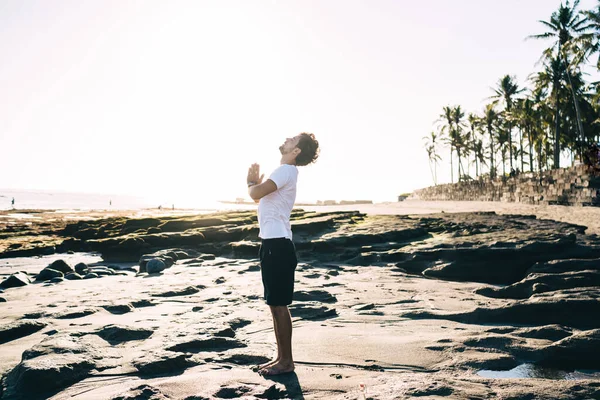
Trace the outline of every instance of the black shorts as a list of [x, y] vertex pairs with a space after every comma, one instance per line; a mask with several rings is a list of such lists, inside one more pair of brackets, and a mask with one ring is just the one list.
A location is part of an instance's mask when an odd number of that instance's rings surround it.
[[259, 254], [261, 269], [262, 280], [264, 289], [264, 297], [268, 305], [275, 306], [283, 306], [291, 304], [294, 290], [294, 275], [297, 264], [297, 260], [295, 247], [292, 241], [286, 238], [276, 238], [274, 239], [263, 239], [260, 247]]

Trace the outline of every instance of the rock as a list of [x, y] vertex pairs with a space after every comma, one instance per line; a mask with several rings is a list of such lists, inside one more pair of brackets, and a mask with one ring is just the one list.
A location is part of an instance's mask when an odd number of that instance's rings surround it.
[[80, 318], [96, 313], [98, 310], [94, 308], [84, 308], [86, 309], [81, 309], [76, 311], [70, 312], [66, 312], [54, 315], [54, 318], [61, 319], [73, 319]]
[[548, 325], [546, 326], [530, 328], [522, 328], [513, 333], [521, 337], [530, 338], [551, 340], [552, 341], [557, 341], [565, 338], [571, 336], [572, 330], [568, 328], [558, 325]]
[[235, 337], [235, 332], [231, 327], [227, 327], [227, 328], [222, 329], [214, 333], [214, 336], [219, 337], [227, 337], [231, 338]]
[[327, 307], [323, 306], [313, 306], [300, 303], [290, 305], [290, 312], [293, 317], [298, 317], [307, 320], [318, 320], [332, 318], [337, 316], [338, 314], [336, 309], [331, 309]]
[[542, 293], [564, 289], [600, 286], [600, 271], [590, 270], [582, 271], [571, 271], [559, 273], [536, 273], [528, 275], [526, 278], [516, 283], [500, 288], [482, 288], [475, 291], [478, 294], [495, 298], [502, 298], [525, 299], [536, 293]]
[[508, 325], [549, 325], [554, 324], [563, 325], [579, 329], [591, 329], [600, 327], [600, 321], [596, 318], [590, 318], [591, 315], [600, 315], [600, 288], [578, 289], [574, 292], [554, 293], [547, 296], [542, 295], [526, 300], [518, 300], [497, 308], [481, 307], [465, 312], [440, 314], [428, 311], [413, 311], [402, 314], [401, 317], [419, 319], [444, 319], [471, 324], [491, 324], [489, 323]]
[[57, 333], [47, 336], [42, 342], [23, 352], [22, 356], [22, 360], [28, 360], [43, 356], [51, 356], [57, 354], [62, 354], [66, 353], [75, 354], [88, 354], [96, 357], [99, 355], [90, 346], [82, 342], [79, 335], [65, 334], [55, 334]]
[[239, 365], [257, 365], [262, 364], [268, 362], [271, 358], [260, 355], [245, 354], [243, 353], [241, 354], [231, 354], [226, 357], [221, 359], [222, 362], [231, 363]]
[[130, 312], [134, 310], [134, 307], [130, 304], [124, 304], [120, 305], [103, 305], [102, 308], [103, 308], [112, 314], [118, 314], [116, 315], [124, 314]]
[[96, 266], [92, 267], [89, 267], [88, 270], [89, 273], [94, 273], [100, 276], [106, 276], [115, 275], [115, 271], [111, 268], [110, 268], [103, 266]]
[[104, 327], [95, 333], [108, 342], [113, 345], [129, 341], [146, 339], [152, 335], [153, 331], [149, 329], [138, 328], [125, 326], [109, 325]]
[[89, 267], [88, 266], [86, 263], [80, 262], [74, 266], [74, 270], [79, 274], [85, 274], [87, 271]]
[[0, 303], [7, 302], [7, 300], [5, 298], [1, 297], [0, 298]]
[[140, 308], [154, 306], [158, 304], [149, 300], [143, 299], [144, 300], [133, 301], [132, 300], [131, 305], [136, 308]]
[[541, 365], [555, 367], [563, 369], [568, 369], [572, 368], [581, 369], [597, 369], [600, 356], [600, 329], [595, 329], [576, 333], [555, 343], [539, 351], [542, 358], [537, 364]]
[[150, 274], [155, 273], [159, 273], [166, 269], [167, 267], [165, 263], [162, 260], [158, 259], [152, 259], [147, 262], [146, 267], [146, 271]]
[[185, 288], [173, 291], [169, 291], [157, 294], [153, 294], [152, 296], [157, 297], [168, 297], [183, 296], [192, 295], [199, 292], [201, 290], [199, 289], [204, 289], [205, 287], [201, 285], [198, 285], [194, 286], [189, 286]]
[[229, 399], [240, 398], [251, 392], [252, 392], [252, 388], [245, 386], [239, 386], [237, 387], [224, 387], [217, 391], [214, 395], [216, 398]]
[[180, 372], [191, 366], [196, 365], [193, 361], [189, 360], [187, 355], [168, 352], [157, 353], [159, 354], [151, 353], [142, 358], [135, 361], [133, 366], [143, 375], [155, 375], [166, 374], [171, 375], [175, 373]]
[[236, 318], [228, 322], [228, 325], [234, 330], [236, 330], [246, 326], [252, 323], [252, 321], [240, 318]]
[[48, 398], [60, 390], [88, 377], [96, 367], [92, 359], [82, 354], [65, 353], [42, 356], [32, 359], [24, 360], [5, 376], [3, 383], [3, 399], [35, 399]]
[[62, 277], [56, 277], [49, 280], [50, 283], [60, 283], [66, 280]]
[[[171, 250], [164, 250], [153, 253], [141, 256], [138, 263], [140, 268], [139, 271], [140, 273], [147, 272], [147, 266], [150, 261], [155, 260], [162, 261], [164, 264], [164, 268], [169, 268], [178, 260], [177, 256], [175, 252]], [[161, 267], [159, 264], [157, 267]]]
[[214, 280], [215, 285], [216, 284], [221, 284], [227, 281], [226, 280], [224, 277], [220, 277]]
[[170, 351], [181, 352], [210, 352], [221, 351], [236, 348], [247, 347], [247, 345], [237, 340], [223, 337], [203, 337], [192, 341], [176, 344], [166, 349]]
[[148, 235], [149, 234], [153, 234], [162, 233], [162, 230], [160, 228], [156, 227], [152, 227], [147, 230]]
[[240, 241], [238, 242], [234, 242], [230, 243], [231, 249], [235, 258], [258, 258], [258, 254], [260, 246], [260, 244], [256, 242], [244, 241]]
[[21, 272], [13, 274], [0, 283], [0, 287], [4, 289], [25, 286], [32, 282], [27, 275]]
[[96, 273], [90, 272], [91, 273], [87, 273], [83, 278], [84, 279], [90, 279], [97, 278], [100, 276]]
[[70, 266], [69, 266], [64, 260], [60, 259], [53, 262], [49, 265], [46, 267], [57, 271], [63, 272], [61, 273], [65, 274], [73, 272], [74, 272], [74, 269]]
[[323, 303], [333, 303], [337, 302], [337, 298], [329, 293], [329, 292], [321, 290], [314, 290], [310, 291], [296, 291], [293, 296], [294, 300], [303, 302], [310, 301], [315, 301]]
[[0, 343], [4, 343], [24, 337], [34, 333], [42, 329], [47, 326], [47, 324], [39, 321], [17, 321], [0, 327]]
[[45, 268], [37, 275], [36, 280], [37, 281], [44, 281], [49, 280], [53, 278], [59, 277], [63, 278], [64, 276], [65, 275], [61, 272], [50, 268]]
[[84, 278], [78, 273], [74, 272], [72, 273], [70, 273], [65, 276], [65, 279], [70, 280], [80, 280]]
[[158, 389], [145, 384], [129, 390], [127, 393], [112, 398], [111, 400], [167, 400], [171, 398], [165, 395]]

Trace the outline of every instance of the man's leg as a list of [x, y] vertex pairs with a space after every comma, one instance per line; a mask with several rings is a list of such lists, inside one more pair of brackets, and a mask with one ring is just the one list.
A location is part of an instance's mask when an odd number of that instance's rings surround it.
[[263, 364], [259, 365], [259, 370], [260, 370], [275, 364], [281, 359], [281, 355], [280, 342], [278, 331], [278, 327], [274, 316], [272, 316], [273, 322], [274, 331], [277, 343], [277, 356], [275, 359]]
[[273, 317], [278, 350], [278, 360], [274, 363], [263, 368], [259, 372], [265, 375], [276, 375], [291, 372], [294, 370], [294, 364], [292, 352], [292, 324], [290, 312], [287, 306], [269, 306]]

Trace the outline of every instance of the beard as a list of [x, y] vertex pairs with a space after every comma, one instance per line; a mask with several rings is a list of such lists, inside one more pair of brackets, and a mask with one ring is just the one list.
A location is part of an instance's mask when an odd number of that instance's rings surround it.
[[282, 155], [285, 154], [285, 145], [281, 145], [279, 148], [279, 150]]

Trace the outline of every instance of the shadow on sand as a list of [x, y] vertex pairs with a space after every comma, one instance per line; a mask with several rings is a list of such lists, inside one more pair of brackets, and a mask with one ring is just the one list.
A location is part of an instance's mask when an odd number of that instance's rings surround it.
[[270, 376], [265, 376], [264, 378], [281, 384], [285, 386], [286, 392], [290, 399], [299, 400], [304, 400], [301, 386], [296, 373], [292, 372], [286, 374]]

